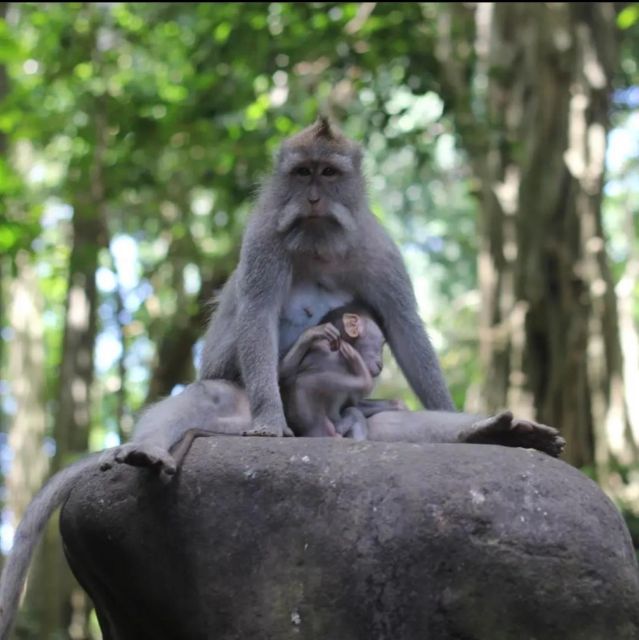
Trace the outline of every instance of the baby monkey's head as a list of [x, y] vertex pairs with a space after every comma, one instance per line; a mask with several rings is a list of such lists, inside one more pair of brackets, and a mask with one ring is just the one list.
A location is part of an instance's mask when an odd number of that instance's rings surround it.
[[385, 337], [372, 311], [360, 303], [351, 303], [328, 312], [319, 324], [331, 323], [339, 330], [341, 339], [352, 345], [359, 353], [372, 376], [376, 377], [381, 373], [383, 366], [383, 350], [385, 343]]

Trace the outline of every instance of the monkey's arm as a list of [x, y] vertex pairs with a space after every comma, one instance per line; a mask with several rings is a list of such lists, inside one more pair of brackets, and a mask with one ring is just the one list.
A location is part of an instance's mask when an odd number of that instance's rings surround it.
[[378, 413], [368, 419], [368, 439], [374, 441], [428, 443], [460, 443], [493, 444], [533, 448], [543, 451], [553, 456], [559, 456], [565, 445], [565, 441], [554, 428], [531, 421], [515, 419], [510, 411], [505, 411], [489, 417], [464, 413], [429, 411], [393, 411]]
[[292, 433], [286, 424], [278, 382], [279, 355], [278, 350], [278, 330], [279, 316], [285, 293], [290, 286], [290, 266], [285, 255], [277, 253], [276, 244], [269, 255], [259, 243], [267, 240], [259, 237], [248, 239], [240, 260], [238, 284], [237, 333], [237, 345], [242, 383], [247, 393], [253, 418], [253, 427], [248, 434], [259, 435], [280, 436]]
[[281, 380], [286, 380], [296, 375], [301, 362], [308, 351], [313, 341], [313, 337], [307, 331], [302, 334], [283, 358], [279, 366], [279, 376]]
[[73, 464], [54, 475], [36, 495], [28, 506], [14, 536], [13, 546], [5, 564], [0, 580], [0, 640], [7, 640], [14, 622], [26, 576], [33, 554], [50, 517], [66, 500], [72, 489], [90, 470], [98, 468], [103, 451], [91, 455]]
[[279, 375], [280, 379], [285, 381], [297, 375], [300, 364], [313, 344], [315, 340], [321, 339], [325, 339], [336, 346], [339, 344], [340, 336], [339, 332], [331, 323], [327, 323], [306, 329], [286, 354], [280, 363], [279, 368]]
[[391, 241], [382, 235], [383, 231], [377, 230], [377, 240], [381, 246], [377, 249], [379, 258], [375, 266], [375, 275], [367, 280], [362, 279], [360, 285], [362, 297], [376, 312], [381, 318], [386, 339], [404, 375], [426, 409], [433, 410], [456, 411], [439, 363], [438, 358], [423, 326], [412, 285], [398, 250]]
[[336, 371], [327, 371], [323, 372], [315, 372], [312, 374], [305, 374], [305, 379], [304, 384], [310, 394], [315, 395], [320, 393], [327, 394], [343, 394], [345, 395], [355, 393], [360, 394], [364, 394], [370, 391], [370, 378], [354, 375], [355, 374]]

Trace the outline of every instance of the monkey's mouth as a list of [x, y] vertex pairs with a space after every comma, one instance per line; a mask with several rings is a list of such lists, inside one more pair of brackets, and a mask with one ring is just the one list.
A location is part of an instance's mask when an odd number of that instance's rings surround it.
[[339, 230], [342, 226], [339, 220], [330, 213], [318, 213], [314, 212], [296, 218], [288, 228], [287, 231], [292, 232], [302, 232], [304, 231], [315, 232], [320, 229], [328, 231], [332, 229]]

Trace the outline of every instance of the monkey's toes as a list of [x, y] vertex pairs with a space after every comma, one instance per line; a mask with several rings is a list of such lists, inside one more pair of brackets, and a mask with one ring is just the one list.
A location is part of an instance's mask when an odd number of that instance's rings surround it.
[[504, 436], [503, 434], [511, 430], [513, 419], [513, 414], [509, 411], [504, 411], [493, 416], [481, 420], [475, 423], [468, 429], [462, 432], [460, 436], [460, 441], [471, 443], [490, 443], [492, 442], [499, 443]]
[[558, 435], [558, 430], [549, 426], [535, 422], [523, 419], [514, 419], [512, 425], [512, 429], [521, 433], [530, 433], [534, 432], [538, 435], [544, 437], [553, 437]]
[[118, 462], [139, 467], [153, 468], [167, 475], [174, 475], [176, 471], [176, 464], [174, 458], [166, 451], [160, 447], [155, 446], [147, 447], [135, 443], [131, 443], [121, 447], [114, 458]]
[[110, 469], [114, 466], [114, 459], [106, 459], [100, 462], [100, 471], [106, 471]]
[[532, 421], [518, 419], [513, 421], [512, 430], [513, 435], [518, 446], [537, 449], [554, 457], [558, 457], [563, 452], [566, 442], [559, 434], [558, 430], [552, 427]]

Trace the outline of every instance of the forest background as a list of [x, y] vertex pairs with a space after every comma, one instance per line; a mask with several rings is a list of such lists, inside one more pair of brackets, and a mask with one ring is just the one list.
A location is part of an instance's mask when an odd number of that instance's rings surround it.
[[[564, 459], [594, 479], [619, 506], [639, 547], [639, 68], [639, 4], [628, 3], [315, 3], [0, 3], [0, 469], [2, 474], [0, 550], [10, 550], [14, 528], [32, 495], [50, 475], [78, 457], [128, 438], [140, 408], [194, 380], [211, 298], [236, 266], [241, 234], [258, 185], [282, 139], [311, 123], [320, 109], [327, 110], [344, 131], [364, 144], [372, 209], [400, 246], [458, 409], [483, 413], [504, 407], [560, 429], [568, 443]], [[37, 560], [16, 633], [17, 638], [100, 638], [90, 604], [67, 571], [54, 522]], [[390, 355], [376, 395], [403, 398], [413, 408], [419, 407]]]

